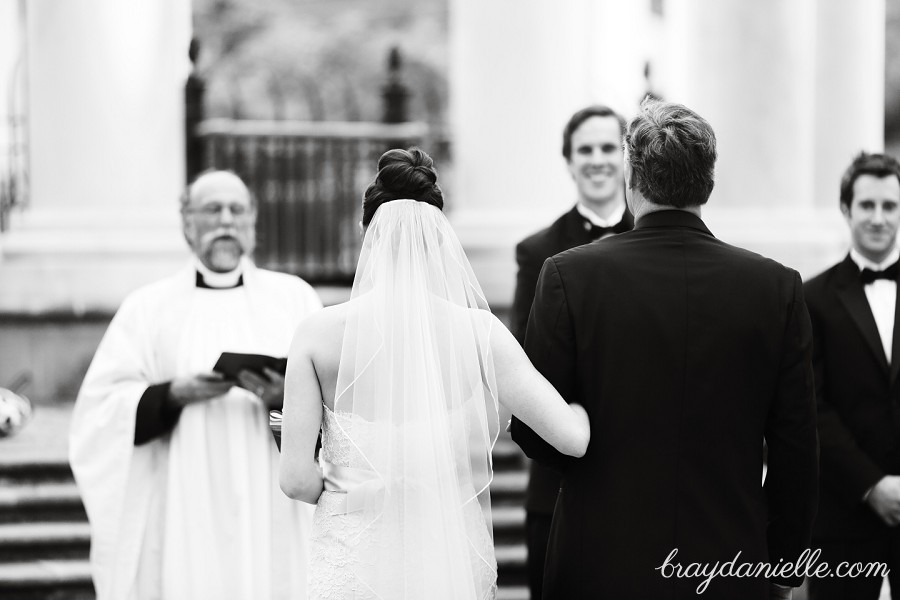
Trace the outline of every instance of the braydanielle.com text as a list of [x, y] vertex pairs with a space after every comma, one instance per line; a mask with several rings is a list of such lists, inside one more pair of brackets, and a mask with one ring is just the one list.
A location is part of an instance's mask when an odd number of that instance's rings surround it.
[[782, 558], [775, 564], [760, 562], [739, 562], [741, 551], [731, 560], [723, 563], [717, 562], [713, 564], [692, 562], [685, 565], [674, 561], [679, 549], [675, 548], [668, 555], [661, 566], [654, 568], [665, 578], [704, 578], [696, 588], [698, 594], [704, 593], [712, 580], [717, 577], [758, 578], [785, 578], [799, 576], [823, 578], [838, 577], [885, 577], [890, 571], [885, 563], [874, 562], [870, 563], [839, 563], [833, 570], [827, 562], [817, 563], [821, 553], [820, 549], [804, 550], [796, 562], [784, 562]]

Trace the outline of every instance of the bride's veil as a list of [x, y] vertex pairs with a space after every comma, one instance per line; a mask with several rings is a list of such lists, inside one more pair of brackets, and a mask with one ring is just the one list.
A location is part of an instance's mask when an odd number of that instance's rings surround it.
[[492, 478], [491, 451], [498, 435], [498, 398], [489, 340], [492, 321], [484, 295], [456, 236], [442, 212], [432, 205], [412, 200], [394, 200], [380, 205], [367, 229], [352, 291], [337, 380], [335, 412], [353, 415], [344, 431], [355, 449], [352, 467], [372, 471], [376, 475], [348, 495], [348, 506], [361, 521], [347, 542], [352, 546], [373, 539], [372, 548], [360, 548], [362, 561], [352, 567], [368, 597], [395, 598], [481, 599], [491, 597], [496, 577], [488, 487]]

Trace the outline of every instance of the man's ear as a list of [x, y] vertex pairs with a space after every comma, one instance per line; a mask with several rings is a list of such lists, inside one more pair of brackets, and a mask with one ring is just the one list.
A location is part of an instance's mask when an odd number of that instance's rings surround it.
[[840, 205], [840, 209], [843, 216], [844, 216], [845, 220], [849, 221], [851, 217], [849, 205], [841, 203]]
[[182, 232], [185, 239], [187, 243], [189, 248], [193, 250], [194, 246], [193, 241], [196, 235], [194, 224], [189, 220], [188, 215], [182, 213]]
[[577, 180], [575, 171], [573, 167], [573, 164], [571, 159], [566, 159], [566, 166], [572, 180], [575, 181]]

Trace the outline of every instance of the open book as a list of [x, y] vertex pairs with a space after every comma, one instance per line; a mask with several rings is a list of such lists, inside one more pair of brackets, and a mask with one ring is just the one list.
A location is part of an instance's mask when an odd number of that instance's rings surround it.
[[223, 374], [228, 379], [236, 379], [241, 370], [247, 370], [255, 372], [265, 377], [263, 370], [264, 366], [279, 373], [284, 374], [286, 370], [287, 358], [278, 358], [266, 355], [227, 352], [223, 352], [213, 368], [213, 371]]
[[277, 446], [280, 452], [281, 443], [282, 415], [282, 410], [271, 410], [269, 413], [269, 426], [273, 434]]

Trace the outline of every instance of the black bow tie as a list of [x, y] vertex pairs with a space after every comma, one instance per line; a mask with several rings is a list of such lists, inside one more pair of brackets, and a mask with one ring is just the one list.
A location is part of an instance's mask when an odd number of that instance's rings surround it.
[[595, 225], [589, 221], [585, 220], [584, 225], [585, 229], [594, 241], [607, 234], [616, 233], [615, 226], [605, 227]]
[[896, 262], [884, 269], [885, 270], [877, 271], [866, 268], [861, 271], [860, 276], [863, 285], [868, 285], [880, 279], [892, 281], [896, 281], [898, 274], [898, 262]]

